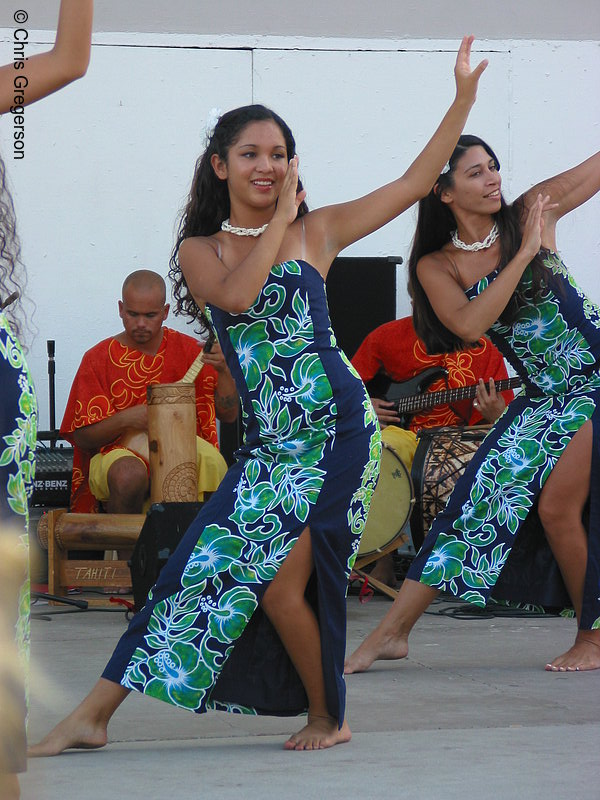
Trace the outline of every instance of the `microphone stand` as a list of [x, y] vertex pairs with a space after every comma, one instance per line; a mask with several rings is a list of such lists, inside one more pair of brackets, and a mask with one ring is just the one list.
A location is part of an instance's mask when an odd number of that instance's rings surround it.
[[[62, 597], [41, 592], [35, 592], [31, 591], [30, 596], [32, 601], [41, 599], [58, 603], [69, 606], [74, 606], [83, 611], [87, 610], [89, 606], [88, 601]], [[33, 619], [40, 619], [46, 621], [51, 621], [51, 617], [56, 614], [51, 614], [47, 612], [38, 611], [31, 611], [29, 616]]]
[[[56, 431], [55, 422], [55, 340], [47, 340], [48, 371], [49, 381], [49, 411], [50, 431], [54, 433]], [[51, 448], [55, 448], [57, 439], [53, 437], [50, 441]]]
[[[46, 432], [40, 432], [50, 443], [50, 448], [55, 449], [59, 437], [59, 433], [56, 429], [55, 420], [55, 340], [47, 340], [48, 369], [49, 383], [49, 407], [50, 429], [45, 437]], [[80, 600], [53, 595], [41, 592], [30, 592], [31, 600], [37, 600], [41, 599], [76, 607], [82, 610], [87, 610], [89, 605], [86, 600]], [[50, 621], [52, 617], [44, 612], [34, 612], [29, 615], [34, 618]]]
[[38, 441], [47, 441], [51, 450], [56, 448], [58, 439], [60, 438], [59, 432], [56, 428], [55, 417], [55, 340], [47, 340], [47, 351], [48, 361], [47, 365], [49, 388], [49, 413], [50, 429], [46, 431], [39, 430], [37, 435]]

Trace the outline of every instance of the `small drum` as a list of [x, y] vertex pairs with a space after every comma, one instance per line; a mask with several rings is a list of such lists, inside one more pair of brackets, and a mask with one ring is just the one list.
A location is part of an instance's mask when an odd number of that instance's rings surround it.
[[195, 502], [197, 498], [196, 413], [195, 384], [177, 382], [176, 383], [151, 385], [147, 387], [149, 464], [150, 468], [150, 498], [152, 503], [173, 502]]
[[423, 429], [418, 433], [418, 443], [412, 466], [412, 480], [415, 487], [416, 499], [410, 521], [410, 527], [415, 550], [418, 551], [434, 519], [445, 507], [449, 497], [458, 479], [462, 475], [471, 459], [490, 429], [490, 424], [470, 427], [450, 427]]
[[414, 498], [412, 481], [405, 465], [392, 447], [383, 442], [379, 480], [373, 495], [370, 509], [361, 540], [357, 556], [357, 567], [361, 567], [376, 560], [381, 556], [392, 551], [407, 538], [403, 531], [409, 519]]

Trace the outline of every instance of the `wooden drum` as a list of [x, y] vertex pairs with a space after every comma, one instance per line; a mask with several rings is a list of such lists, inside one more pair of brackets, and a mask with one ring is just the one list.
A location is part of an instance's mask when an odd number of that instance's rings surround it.
[[488, 424], [468, 427], [443, 427], [420, 430], [417, 436], [418, 443], [412, 466], [412, 481], [414, 486], [416, 499], [410, 521], [411, 533], [415, 550], [418, 552], [435, 518], [445, 507], [457, 481], [466, 469], [472, 458], [492, 426]]
[[150, 476], [150, 498], [152, 503], [165, 502], [195, 502], [197, 498], [196, 423], [196, 401], [194, 383], [179, 383], [150, 385], [147, 390], [148, 418], [148, 437]]

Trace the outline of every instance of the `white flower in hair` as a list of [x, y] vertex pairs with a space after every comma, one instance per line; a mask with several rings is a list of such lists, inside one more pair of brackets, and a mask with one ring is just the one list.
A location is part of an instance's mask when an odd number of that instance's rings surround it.
[[212, 137], [217, 124], [219, 120], [223, 113], [221, 109], [214, 107], [209, 112], [207, 116], [205, 130], [205, 134], [208, 142]]
[[440, 175], [444, 175], [450, 172], [451, 168], [449, 162], [450, 161], [448, 161], [441, 170]]

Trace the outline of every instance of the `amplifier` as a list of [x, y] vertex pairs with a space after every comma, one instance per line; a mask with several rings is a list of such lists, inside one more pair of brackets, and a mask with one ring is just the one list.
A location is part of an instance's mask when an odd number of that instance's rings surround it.
[[37, 446], [36, 455], [36, 469], [33, 493], [29, 504], [33, 506], [69, 507], [73, 460], [73, 447], [65, 447], [49, 448]]

